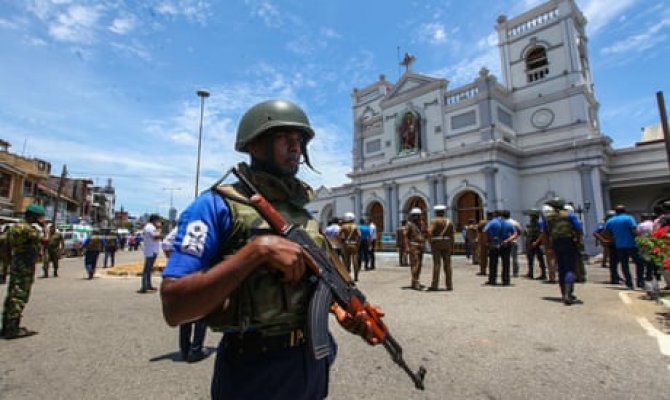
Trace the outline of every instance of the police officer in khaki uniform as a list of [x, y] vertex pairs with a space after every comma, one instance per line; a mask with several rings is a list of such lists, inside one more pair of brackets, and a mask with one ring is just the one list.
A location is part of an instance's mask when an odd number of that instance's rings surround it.
[[399, 263], [400, 266], [408, 266], [409, 264], [408, 260], [408, 256], [405, 250], [406, 248], [405, 244], [406, 236], [406, 228], [407, 222], [404, 218], [401, 222], [401, 226], [396, 230], [396, 248], [398, 249]]
[[433, 260], [433, 274], [432, 283], [429, 290], [438, 291], [440, 270], [444, 268], [446, 287], [447, 292], [453, 290], [452, 281], [452, 275], [451, 256], [454, 248], [455, 230], [452, 222], [445, 215], [446, 206], [442, 205], [434, 206], [435, 216], [430, 225], [427, 232]]
[[487, 276], [488, 256], [488, 235], [484, 232], [484, 228], [493, 217], [493, 212], [486, 212], [486, 219], [479, 221], [477, 225], [478, 241], [479, 259], [480, 271], [477, 275]]
[[355, 221], [355, 215], [350, 212], [346, 212], [343, 218], [343, 223], [340, 229], [339, 236], [343, 246], [344, 263], [349, 273], [351, 273], [353, 265], [354, 275], [354, 281], [358, 281], [358, 276], [360, 269], [360, 265], [358, 256], [360, 245], [360, 231]]
[[418, 208], [414, 208], [410, 210], [409, 219], [405, 235], [405, 251], [409, 254], [411, 273], [411, 281], [410, 286], [414, 289], [421, 290], [420, 278], [425, 242], [425, 227], [422, 220], [422, 211]]

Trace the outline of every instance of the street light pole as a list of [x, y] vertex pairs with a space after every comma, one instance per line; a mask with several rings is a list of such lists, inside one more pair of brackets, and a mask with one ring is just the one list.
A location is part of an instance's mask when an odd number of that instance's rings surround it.
[[201, 151], [202, 131], [203, 127], [204, 105], [205, 98], [209, 97], [210, 93], [204, 89], [200, 89], [195, 93], [200, 97], [201, 101], [201, 108], [199, 129], [198, 146], [197, 161], [195, 181], [195, 190], [194, 197], [198, 197], [199, 177], [200, 167]]
[[175, 190], [181, 190], [181, 187], [164, 187], [163, 190], [166, 191], [170, 191], [170, 208], [173, 208], [173, 194]]

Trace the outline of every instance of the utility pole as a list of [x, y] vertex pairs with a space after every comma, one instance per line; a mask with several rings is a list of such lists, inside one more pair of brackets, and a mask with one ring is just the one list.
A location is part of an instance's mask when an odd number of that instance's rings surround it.
[[173, 195], [174, 191], [183, 189], [180, 187], [163, 187], [162, 189], [165, 191], [170, 191], [170, 208], [173, 208]]
[[204, 105], [205, 98], [209, 97], [210, 93], [204, 89], [199, 89], [196, 93], [201, 99], [201, 105], [200, 122], [199, 129], [198, 146], [197, 161], [195, 183], [195, 191], [194, 198], [197, 198], [198, 194], [199, 178], [200, 167], [201, 151], [202, 133], [203, 125]]
[[663, 135], [664, 143], [665, 143], [667, 160], [669, 168], [670, 170], [670, 132], [668, 132], [668, 122], [663, 93], [662, 91], [658, 91], [656, 94], [659, 111], [661, 122], [661, 131]]
[[53, 223], [56, 224], [56, 220], [58, 212], [59, 204], [65, 179], [67, 175], [67, 169], [66, 164], [64, 164], [62, 170], [57, 191], [57, 195], [55, 201], [53, 215]]
[[183, 189], [180, 187], [163, 187], [162, 189], [165, 191], [170, 191], [170, 208], [168, 212], [168, 218], [170, 222], [171, 227], [173, 226], [176, 219], [176, 211], [173, 206], [173, 195], [174, 191]]

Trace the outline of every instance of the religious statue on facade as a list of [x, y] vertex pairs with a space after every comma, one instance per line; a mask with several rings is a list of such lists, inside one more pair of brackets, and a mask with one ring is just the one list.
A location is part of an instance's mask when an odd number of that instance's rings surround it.
[[399, 128], [400, 148], [400, 153], [405, 153], [413, 151], [419, 147], [420, 127], [418, 117], [412, 112], [409, 111], [404, 114]]

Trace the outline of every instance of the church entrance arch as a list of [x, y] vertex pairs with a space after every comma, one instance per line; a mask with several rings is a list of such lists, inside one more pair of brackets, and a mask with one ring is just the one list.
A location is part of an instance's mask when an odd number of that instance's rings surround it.
[[378, 237], [381, 232], [385, 231], [384, 230], [384, 209], [382, 204], [378, 201], [374, 201], [368, 206], [368, 210], [367, 214], [368, 214], [370, 220], [375, 224], [377, 231]]
[[477, 222], [483, 219], [483, 209], [482, 205], [483, 203], [481, 198], [475, 191], [464, 191], [456, 197], [455, 204], [455, 211], [454, 215], [455, 219], [454, 223], [459, 231], [463, 226], [467, 225], [469, 220], [472, 219]]

